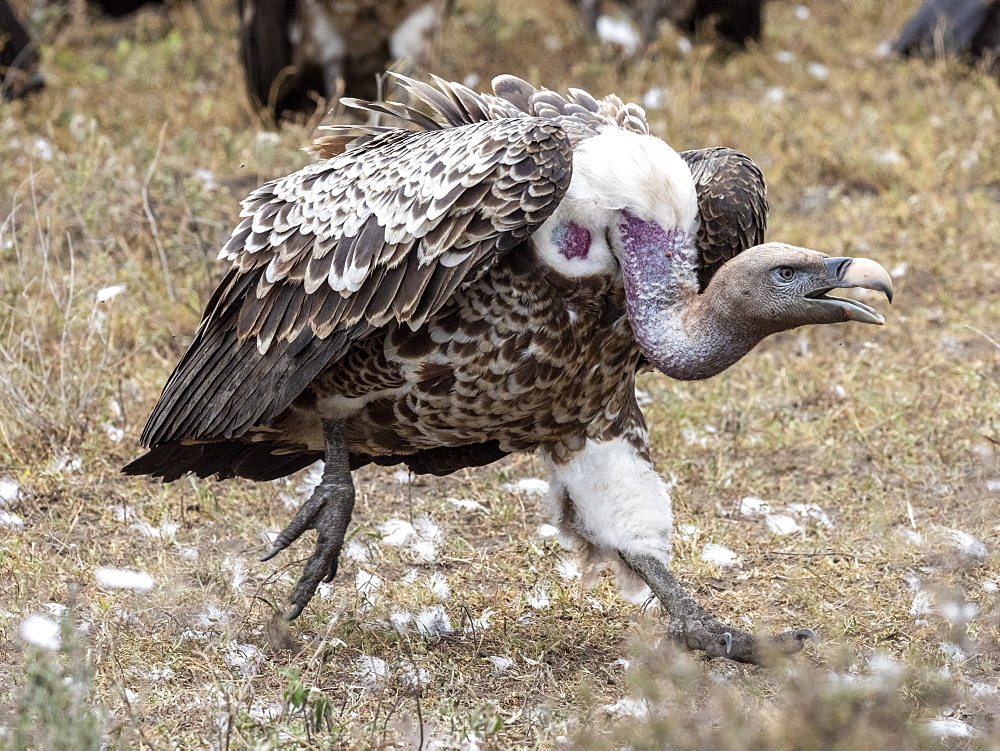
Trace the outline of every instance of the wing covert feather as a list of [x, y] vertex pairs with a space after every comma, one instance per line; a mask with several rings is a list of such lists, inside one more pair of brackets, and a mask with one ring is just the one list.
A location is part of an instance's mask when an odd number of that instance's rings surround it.
[[567, 189], [571, 173], [571, 142], [557, 123], [531, 116], [485, 121], [432, 131], [388, 131], [344, 152], [257, 189], [243, 203], [242, 220], [219, 255], [233, 266], [211, 300], [191, 345], [173, 373], [143, 432], [142, 445], [155, 446], [169, 442], [229, 439], [276, 416], [355, 340], [394, 320], [416, 329], [460, 287], [482, 273], [497, 256], [519, 245], [552, 214]]
[[766, 197], [766, 188], [762, 173], [748, 156], [736, 150], [723, 147], [710, 148], [679, 152], [692, 172], [697, 192], [700, 223], [696, 242], [701, 257], [699, 280], [703, 289], [720, 265], [744, 250], [763, 242], [766, 229], [768, 207]]

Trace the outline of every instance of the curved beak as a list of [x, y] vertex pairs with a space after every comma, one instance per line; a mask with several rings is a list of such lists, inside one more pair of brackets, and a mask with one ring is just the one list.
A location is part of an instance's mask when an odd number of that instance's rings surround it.
[[823, 262], [827, 270], [839, 282], [836, 286], [844, 288], [857, 287], [875, 290], [883, 292], [891, 305], [893, 297], [893, 287], [890, 275], [881, 265], [871, 260], [863, 258], [826, 258]]
[[873, 308], [855, 300], [827, 295], [832, 288], [863, 288], [883, 292], [891, 304], [893, 297], [892, 281], [888, 272], [879, 264], [871, 260], [863, 258], [835, 257], [824, 259], [823, 263], [827, 273], [829, 286], [808, 295], [811, 299], [817, 302], [838, 307], [849, 320], [880, 325], [885, 323], [885, 318]]

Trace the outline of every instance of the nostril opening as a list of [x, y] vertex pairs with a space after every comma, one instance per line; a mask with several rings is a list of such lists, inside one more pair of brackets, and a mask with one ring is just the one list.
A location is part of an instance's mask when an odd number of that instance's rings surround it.
[[824, 264], [829, 274], [838, 279], [842, 279], [853, 259], [846, 257], [838, 257], [836, 258], [828, 258], [824, 259]]

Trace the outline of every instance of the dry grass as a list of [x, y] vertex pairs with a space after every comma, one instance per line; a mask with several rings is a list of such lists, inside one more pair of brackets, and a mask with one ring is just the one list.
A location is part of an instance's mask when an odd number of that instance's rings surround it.
[[[256, 562], [301, 497], [303, 479], [264, 485], [183, 481], [164, 487], [122, 477], [117, 469], [134, 454], [141, 424], [194, 327], [220, 269], [213, 260], [249, 188], [302, 165], [313, 122], [264, 133], [243, 99], [230, 7], [212, 0], [201, 7], [143, 13], [122, 23], [49, 20], [43, 52], [49, 87], [40, 97], [0, 109], [0, 479], [15, 480], [21, 492], [6, 505], [24, 526], [0, 526], [0, 690], [6, 746], [96, 749], [98, 740], [130, 747], [533, 747], [740, 748], [998, 747], [1000, 568], [993, 554], [1000, 497], [1000, 133], [996, 82], [948, 63], [900, 62], [874, 54], [917, 4], [869, 0], [810, 0], [805, 21], [784, 1], [770, 3], [766, 39], [759, 49], [720, 61], [704, 46], [682, 55], [669, 28], [649, 60], [633, 61], [581, 38], [571, 12], [557, 3], [461, 1], [437, 53], [436, 71], [448, 79], [512, 72], [559, 90], [572, 85], [639, 99], [652, 88], [662, 89], [663, 107], [649, 112], [658, 132], [678, 149], [724, 143], [752, 154], [770, 179], [771, 237], [840, 254], [870, 255], [900, 275], [887, 327], [833, 326], [776, 337], [720, 378], [688, 385], [647, 377], [657, 466], [675, 476], [676, 570], [704, 603], [727, 618], [763, 629], [813, 625], [826, 641], [783, 668], [763, 670], [686, 659], [660, 642], [658, 613], [622, 602], [607, 579], [585, 591], [555, 540], [537, 534], [544, 519], [537, 496], [505, 491], [502, 483], [541, 472], [530, 456], [438, 480], [397, 484], [391, 470], [361, 470], [352, 551], [337, 581], [289, 631], [270, 623], [272, 608], [288, 591], [309, 541], [275, 564]], [[831, 519], [784, 537], [731, 511], [750, 494], [773, 504], [817, 503]], [[433, 562], [381, 540], [385, 520], [431, 518], [442, 532]], [[17, 638], [24, 617], [58, 611], [66, 604], [63, 652], [47, 653]], [[100, 566], [144, 570], [157, 584], [145, 594], [101, 588], [93, 575]], [[700, 558], [708, 541], [737, 552], [740, 565], [719, 569]], [[442, 611], [452, 630], [428, 635], [406, 617]], [[944, 717], [974, 735], [941, 740], [925, 723]], [[98, 291], [120, 284], [125, 292], [98, 303]], [[482, 508], [460, 509], [448, 497], [476, 500]], [[957, 544], [955, 528], [986, 545]], [[502, 672], [490, 657], [512, 660]], [[382, 585], [361, 586], [373, 572]]]

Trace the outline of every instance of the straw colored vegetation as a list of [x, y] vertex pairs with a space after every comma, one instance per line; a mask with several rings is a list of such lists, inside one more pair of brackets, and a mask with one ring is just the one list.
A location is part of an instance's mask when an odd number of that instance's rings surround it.
[[303, 165], [316, 121], [270, 131], [249, 112], [237, 63], [234, 12], [226, 2], [212, 0], [118, 22], [50, 17], [41, 21], [47, 88], [39, 97], [0, 107], [0, 735], [0, 746], [25, 748], [170, 747], [622, 748], [995, 748], [1000, 742], [1000, 567], [994, 554], [1000, 488], [1000, 92], [995, 81], [952, 62], [903, 62], [877, 54], [917, 4], [873, 0], [773, 1], [763, 44], [743, 55], [719, 60], [706, 45], [685, 52], [668, 26], [648, 58], [637, 60], [586, 39], [573, 12], [559, 2], [460, 0], [434, 54], [437, 74], [482, 85], [505, 71], [557, 90], [575, 86], [649, 103], [655, 130], [677, 149], [722, 144], [745, 150], [762, 166], [770, 187], [770, 238], [879, 261], [896, 275], [897, 294], [885, 327], [825, 327], [774, 337], [723, 376], [698, 384], [643, 377], [657, 467], [672, 480], [677, 525], [675, 569], [699, 599], [723, 617], [764, 631], [811, 625], [823, 642], [769, 670], [690, 658], [663, 642], [659, 610], [622, 601], [606, 576], [587, 590], [569, 553], [551, 535], [533, 482], [544, 469], [530, 456], [429, 481], [371, 467], [356, 474], [359, 496], [349, 550], [337, 579], [291, 627], [272, 621], [311, 546], [307, 539], [276, 562], [257, 562], [308, 490], [309, 473], [271, 484], [182, 480], [167, 487], [119, 475], [119, 467], [137, 453], [140, 428], [223, 270], [213, 261], [250, 188]]

